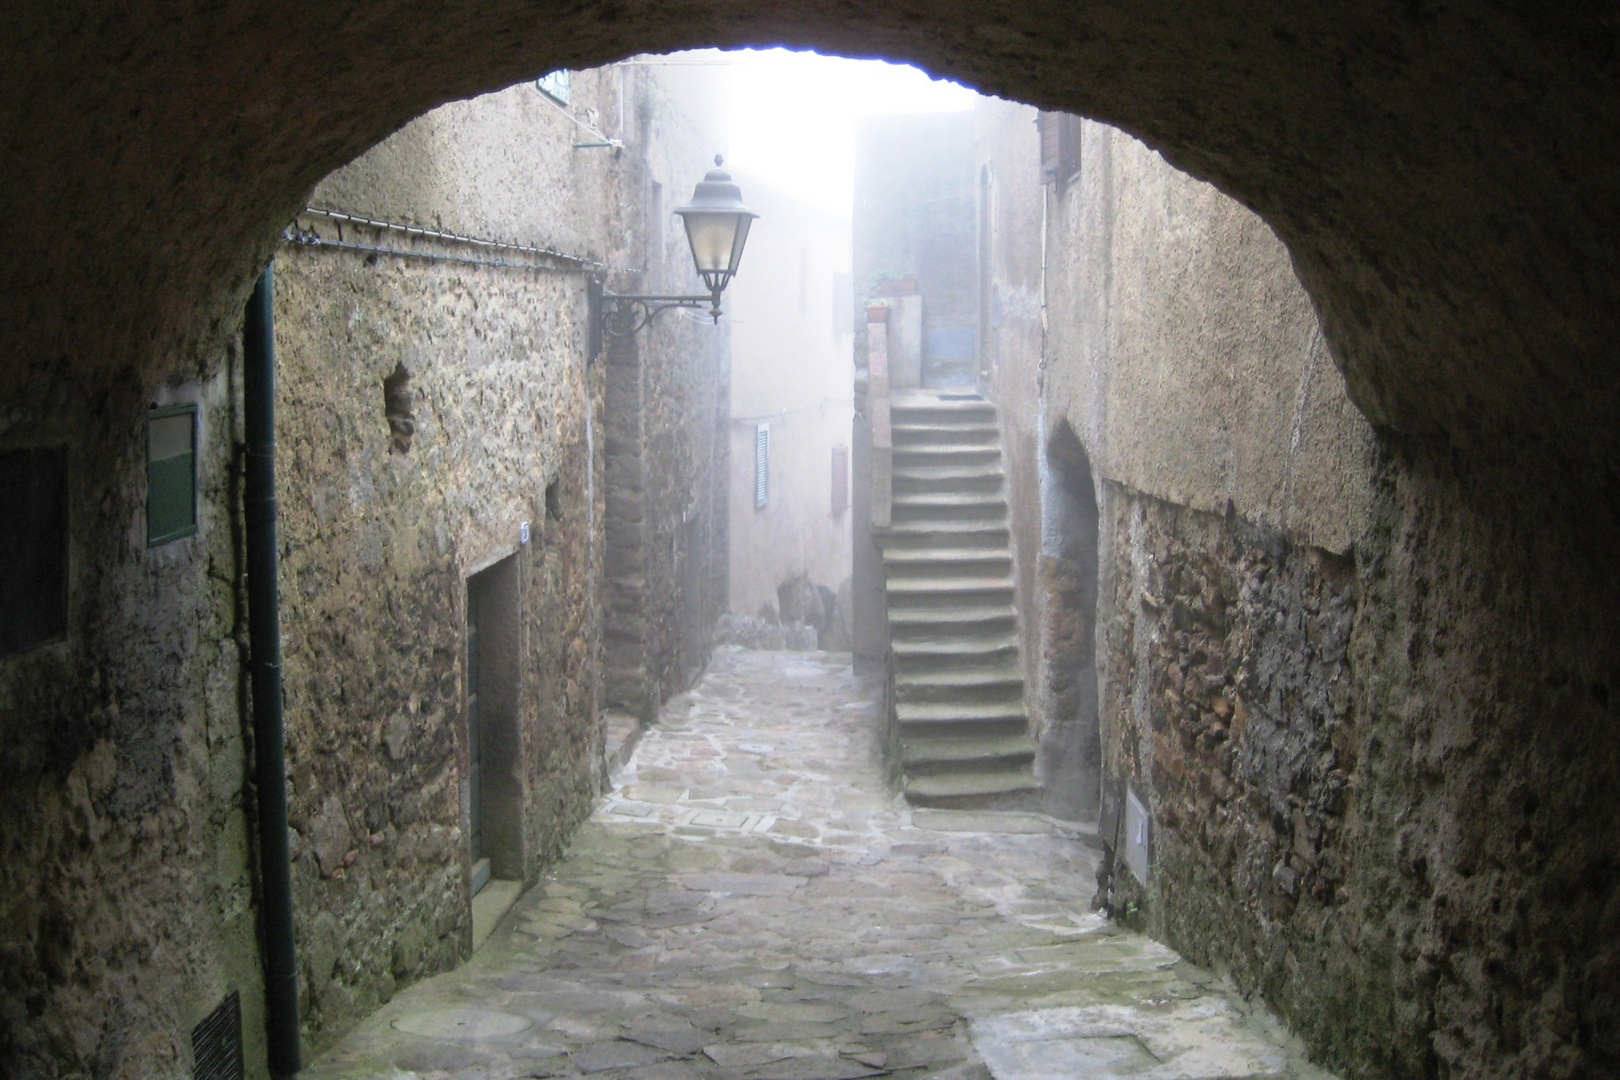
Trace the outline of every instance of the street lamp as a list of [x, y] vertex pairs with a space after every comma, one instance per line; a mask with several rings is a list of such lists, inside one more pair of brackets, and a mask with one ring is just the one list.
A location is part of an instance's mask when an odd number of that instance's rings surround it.
[[613, 293], [595, 282], [601, 313], [601, 326], [609, 336], [631, 336], [647, 325], [661, 311], [676, 307], [702, 308], [706, 303], [716, 324], [721, 314], [720, 297], [738, 269], [752, 220], [759, 216], [742, 204], [739, 188], [722, 168], [723, 158], [716, 154], [715, 165], [697, 185], [690, 203], [673, 211], [682, 217], [696, 270], [710, 291], [710, 295], [634, 295]]

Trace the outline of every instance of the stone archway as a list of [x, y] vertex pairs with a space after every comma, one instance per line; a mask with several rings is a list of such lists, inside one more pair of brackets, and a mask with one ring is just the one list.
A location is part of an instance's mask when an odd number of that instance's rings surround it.
[[1534, 440], [1577, 468], [1620, 458], [1620, 437], [1607, 422], [1620, 396], [1620, 374], [1600, 360], [1620, 329], [1620, 177], [1605, 161], [1620, 132], [1614, 19], [1603, 12], [1519, 16], [1416, 4], [1373, 8], [1345, 0], [1310, 10], [1256, 0], [1197, 6], [1151, 0], [1093, 5], [1027, 0], [986, 7], [950, 0], [825, 5], [804, 0], [752, 5], [699, 0], [682, 4], [383, 1], [260, 8], [240, 2], [136, 10], [85, 0], [68, 8], [37, 6], [6, 17], [8, 170], [0, 181], [0, 292], [11, 304], [2, 394], [11, 399], [65, 363], [88, 375], [129, 364], [148, 369], [186, 362], [230, 335], [251, 275], [315, 180], [431, 106], [559, 66], [585, 67], [638, 51], [781, 42], [839, 53], [903, 58], [994, 93], [1103, 118], [1145, 138], [1183, 168], [1217, 183], [1262, 214], [1290, 247], [1360, 405], [1379, 426], [1522, 448]]
[[[319, 178], [435, 104], [555, 68], [695, 45], [786, 44], [910, 60], [988, 91], [1117, 123], [1260, 212], [1288, 245], [1358, 402], [1384, 434], [1380, 507], [1357, 561], [1366, 615], [1353, 646], [1368, 727], [1365, 859], [1354, 909], [1291, 943], [1316, 970], [1304, 979], [1273, 970], [1250, 972], [1334, 1057], [1412, 1073], [1572, 1075], [1619, 1061], [1614, 860], [1620, 830], [1611, 701], [1620, 670], [1612, 553], [1620, 544], [1620, 365], [1620, 175], [1608, 163], [1620, 129], [1615, 19], [1608, 9], [1536, 15], [1335, 0], [1308, 10], [1265, 0], [966, 3], [962, 0], [654, 4], [631, 0], [572, 6], [541, 0], [386, 0], [341, 4], [178, 3], [165, 8], [74, 1], [8, 12], [0, 22], [6, 77], [0, 112], [7, 164], [0, 174], [0, 436], [25, 419], [83, 402], [86, 475], [127, 457], [131, 435], [117, 420], [153, 386], [214, 365], [238, 329], [242, 298], [280, 230]], [[120, 506], [89, 484], [70, 515], [92, 569], [118, 567]], [[89, 714], [119, 705], [65, 667], [49, 701], [7, 700], [12, 715]], [[87, 669], [125, 629], [112, 573], [85, 611]], [[46, 926], [46, 967], [73, 927], [54, 916]], [[54, 755], [69, 765], [78, 729], [63, 725]]]

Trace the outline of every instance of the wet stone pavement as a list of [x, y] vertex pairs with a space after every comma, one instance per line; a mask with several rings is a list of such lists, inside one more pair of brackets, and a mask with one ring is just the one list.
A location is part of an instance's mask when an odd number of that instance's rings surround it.
[[1090, 913], [1098, 848], [1085, 830], [1033, 815], [912, 810], [885, 789], [877, 754], [879, 682], [853, 673], [846, 658], [825, 654], [719, 649], [707, 675], [650, 730], [564, 859], [513, 907], [481, 951], [466, 965], [403, 991], [305, 1072], [307, 1077], [591, 1077], [595, 1080], [853, 1080], [870, 1077], [1020, 1080], [1123, 1077], [1324, 1077], [1271, 1017], [1165, 947]]

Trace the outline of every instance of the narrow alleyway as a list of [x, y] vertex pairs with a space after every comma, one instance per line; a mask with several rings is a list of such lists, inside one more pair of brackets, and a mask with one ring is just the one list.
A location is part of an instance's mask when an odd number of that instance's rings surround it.
[[641, 1080], [737, 1076], [754, 1080], [844, 1080], [880, 1076], [997, 1077], [1324, 1077], [1272, 1021], [1168, 949], [1089, 913], [1097, 851], [1086, 834], [1034, 815], [910, 809], [890, 797], [876, 761], [880, 685], [827, 655], [722, 650], [693, 692], [672, 702], [560, 864], [518, 903], [470, 964], [401, 993], [307, 1072], [309, 1077], [633, 1077]]

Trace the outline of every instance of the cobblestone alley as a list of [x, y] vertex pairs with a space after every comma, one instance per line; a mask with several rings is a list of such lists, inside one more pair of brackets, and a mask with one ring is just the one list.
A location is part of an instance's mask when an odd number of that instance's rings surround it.
[[308, 1070], [309, 1077], [624, 1077], [639, 1080], [738, 1077], [754, 1080], [847, 1080], [878, 1076], [1018, 1079], [1042, 1077], [1323, 1077], [1270, 1017], [1164, 947], [1090, 913], [1097, 848], [1085, 832], [1032, 815], [913, 810], [891, 799], [876, 754], [880, 685], [831, 655], [721, 650], [698, 687], [666, 708], [560, 864], [516, 904], [469, 964], [405, 990]]

